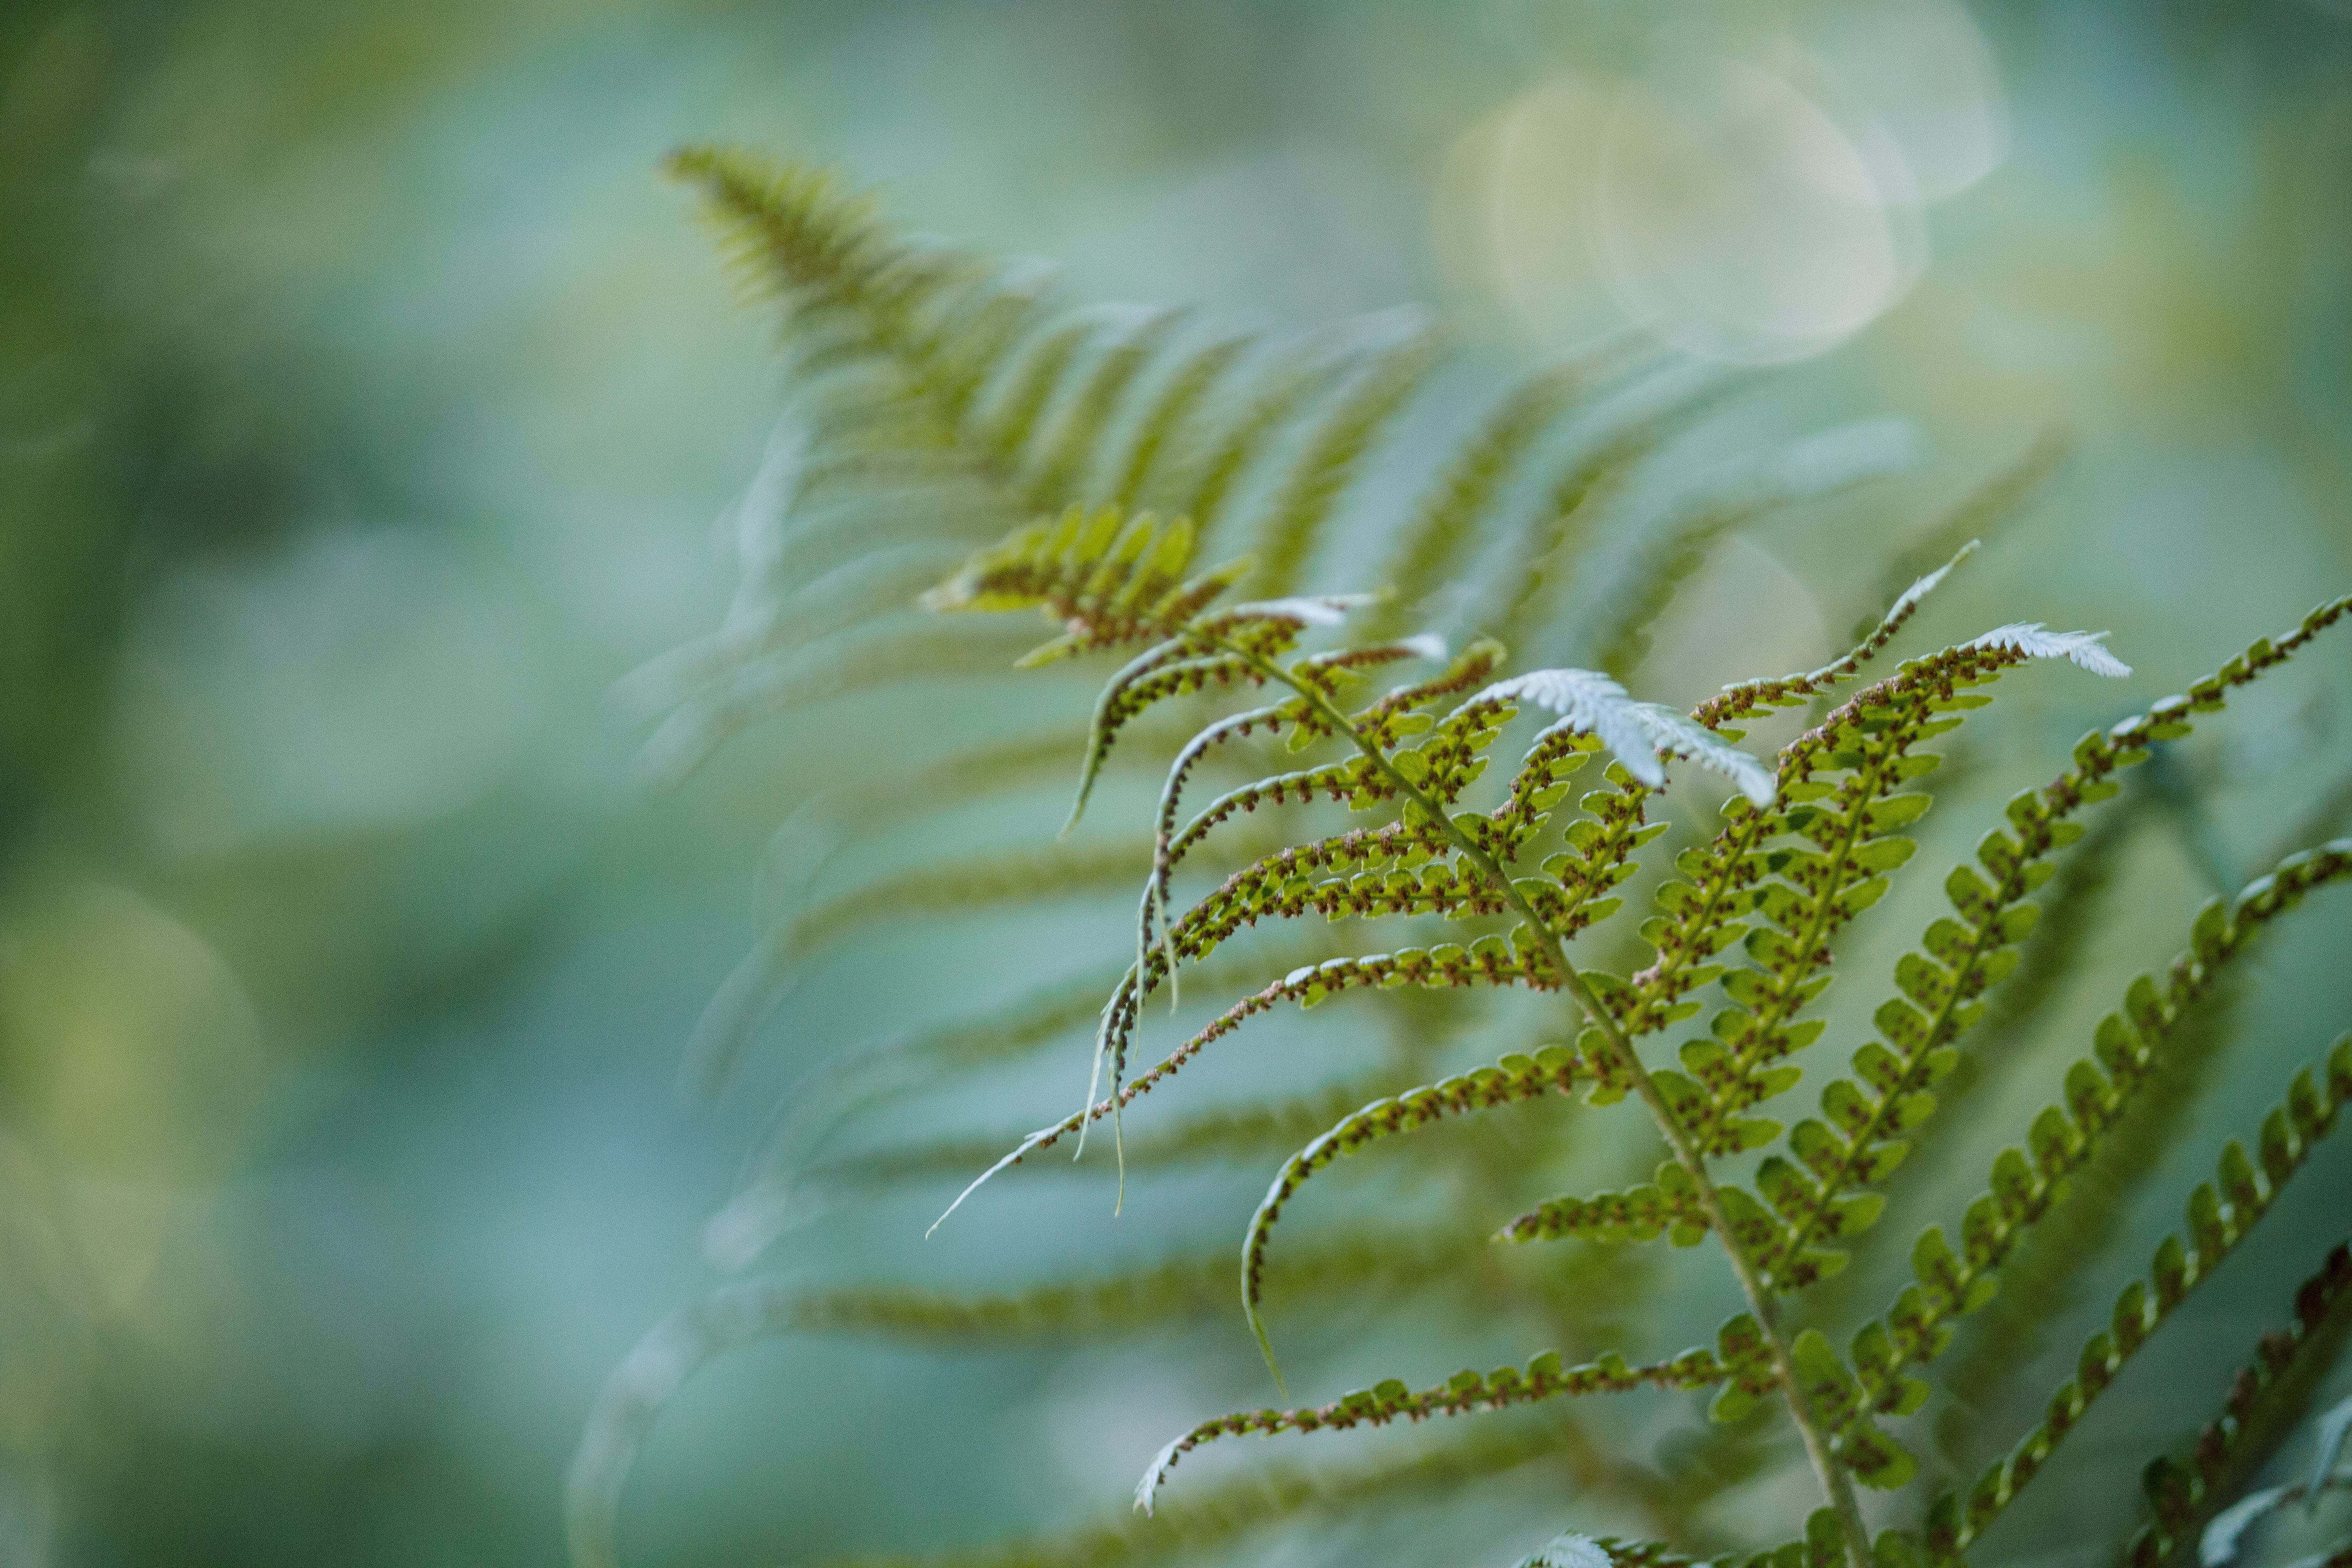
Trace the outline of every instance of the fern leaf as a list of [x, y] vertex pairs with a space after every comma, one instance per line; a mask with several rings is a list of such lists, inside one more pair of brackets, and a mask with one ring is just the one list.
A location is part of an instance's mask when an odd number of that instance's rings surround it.
[[[2074, 434], [2062, 426], [2042, 431], [2023, 453], [1965, 496], [1948, 514], [1895, 556], [1886, 568], [1886, 580], [1877, 598], [1882, 602], [1902, 584], [1971, 542], [1996, 539], [2024, 513], [2070, 458], [2076, 442]], [[1866, 617], [1855, 625], [1851, 635], [1858, 641], [1868, 636], [1872, 625]]]
[[[2272, 1488], [2231, 1507], [2226, 1523], [2216, 1517], [2225, 1499], [2262, 1466], [2286, 1436], [2352, 1325], [2352, 1247], [2339, 1243], [2294, 1296], [2294, 1320], [2259, 1342], [2256, 1357], [2233, 1378], [2223, 1414], [2202, 1430], [2185, 1460], [2163, 1457], [2147, 1466], [2142, 1481], [2155, 1517], [2135, 1535], [2123, 1554], [2127, 1568], [2159, 1568], [2211, 1521], [2217, 1528], [2203, 1542], [2200, 1559], [2209, 1563], [2227, 1563], [2234, 1555], [2237, 1536], [2261, 1514], [2302, 1496], [2313, 1496], [2327, 1480], [2336, 1465], [2324, 1432], [2315, 1476], [2302, 1487]], [[2352, 1404], [2342, 1412], [2352, 1418]]]
[[1538, 1098], [1549, 1092], [1569, 1093], [1586, 1077], [1571, 1050], [1555, 1046], [1532, 1057], [1507, 1057], [1496, 1065], [1369, 1105], [1342, 1120], [1286, 1163], [1253, 1216], [1244, 1241], [1242, 1268], [1242, 1299], [1253, 1333], [1279, 1386], [1280, 1376], [1259, 1311], [1270, 1235], [1285, 1205], [1310, 1176], [1343, 1155], [1353, 1154], [1375, 1141], [1423, 1127], [1444, 1117]]
[[1047, 440], [1035, 473], [1024, 489], [1024, 497], [1033, 507], [1050, 508], [1083, 492], [1086, 473], [1106, 439], [1107, 430], [1119, 411], [1122, 399], [1152, 356], [1184, 321], [1189, 312], [1180, 308], [1137, 312], [1132, 322], [1113, 330], [1089, 374], [1070, 393], [1070, 406], [1064, 412]]
[[[2251, 1231], [2352, 1095], [2352, 1036], [2338, 1041], [2327, 1058], [2326, 1087], [2315, 1088], [2307, 1070], [2297, 1075], [2284, 1103], [2273, 1109], [2264, 1120], [2258, 1172], [2234, 1141], [2223, 1152], [2214, 1184], [2200, 1184], [2188, 1202], [2189, 1246], [2169, 1236], [2158, 1247], [2147, 1280], [2135, 1280], [2117, 1300], [2111, 1330], [2095, 1334], [2083, 1350], [2076, 1374], [2053, 1396], [2048, 1415], [1971, 1487], [1966, 1500], [1946, 1492], [1930, 1510], [1926, 1535], [1930, 1562], [1953, 1561], [1996, 1520], [2149, 1335]], [[1979, 1278], [1997, 1261], [2011, 1215], [2031, 1214], [2032, 1175], [2012, 1152], [2020, 1184], [2000, 1178], [1981, 1223], [1971, 1226], [1968, 1258], [1959, 1268]]]
[[1698, 569], [1719, 539], [1798, 503], [1826, 498], [1910, 467], [1916, 461], [1917, 437], [1907, 422], [1881, 420], [1849, 426], [1785, 447], [1733, 482], [1720, 481], [1696, 499], [1685, 500], [1651, 526], [1628, 562], [1599, 599], [1597, 618], [1582, 631], [1580, 647], [1594, 666], [1624, 679], [1649, 651], [1648, 628], [1665, 609], [1680, 584]]
[[1664, 785], [1664, 760], [1670, 755], [1682, 755], [1731, 779], [1758, 808], [1771, 803], [1775, 789], [1772, 774], [1762, 763], [1679, 713], [1659, 705], [1633, 702], [1617, 681], [1588, 669], [1538, 670], [1490, 686], [1483, 695], [1490, 699], [1531, 702], [1560, 716], [1559, 729], [1597, 736], [1633, 776], [1654, 790]]
[[1254, 343], [1249, 336], [1237, 334], [1220, 338], [1193, 352], [1169, 372], [1154, 397], [1139, 414], [1124, 458], [1117, 464], [1118, 478], [1109, 491], [1109, 503], [1121, 510], [1134, 510], [1146, 502], [1154, 480], [1160, 478], [1171, 445], [1182, 435], [1211, 392]]
[[1614, 1355], [1564, 1370], [1555, 1353], [1538, 1356], [1524, 1370], [1509, 1365], [1486, 1374], [1466, 1370], [1444, 1384], [1414, 1393], [1396, 1380], [1347, 1394], [1328, 1405], [1291, 1409], [1268, 1409], [1221, 1417], [1201, 1425], [1170, 1443], [1154, 1460], [1137, 1490], [1137, 1507], [1150, 1514], [1160, 1488], [1182, 1456], [1204, 1443], [1227, 1435], [1350, 1428], [1527, 1404], [1559, 1396], [1628, 1391], [1638, 1387], [1696, 1388], [1720, 1383], [1726, 1374], [1713, 1352], [1698, 1347], [1671, 1360], [1634, 1368]]
[[1374, 356], [1307, 436], [1307, 444], [1269, 503], [1257, 532], [1255, 587], [1271, 596], [1293, 593], [1318, 540], [1320, 531], [1381, 430], [1396, 416], [1440, 361], [1439, 350], [1431, 333], [1417, 331]]
[[[1950, 1337], [1949, 1319], [1980, 1309], [1991, 1297], [1993, 1274], [2006, 1261], [2021, 1236], [2057, 1202], [2064, 1179], [2093, 1156], [2147, 1079], [2182, 1011], [2205, 993], [2221, 970], [2267, 924], [2312, 889], [2352, 873], [2352, 840], [2322, 853], [2287, 859], [2273, 875], [2250, 885], [2232, 908], [2215, 901], [2199, 915], [2192, 949], [2173, 965], [2165, 992], [2145, 975], [2128, 988], [2124, 1012], [2108, 1015], [2097, 1029], [2098, 1065], [2080, 1059], [2066, 1073], [2067, 1108], [2047, 1107], [2032, 1123], [2032, 1160], [2011, 1149], [1996, 1163], [1992, 1193], [1971, 1206], [1965, 1227], [1963, 1255], [1956, 1258], [1938, 1230], [1923, 1235], [1913, 1258], [1920, 1283], [1906, 1290], [1884, 1322], [1863, 1331], [1875, 1348], [1863, 1361], [1872, 1397], [1912, 1397], [1902, 1375], [1904, 1366], [1939, 1354]], [[2352, 1066], [2352, 1052], [2339, 1051], [2338, 1057]]]
[[[1526, 377], [1499, 399], [1425, 494], [1401, 533], [1381, 580], [1395, 591], [1392, 616], [1401, 616], [1419, 605], [1439, 584], [1454, 579], [1466, 563], [1479, 522], [1513, 479], [1525, 458], [1564, 414], [1623, 368], [1638, 351], [1631, 338], [1609, 339]], [[1375, 627], [1380, 635], [1392, 634], [1401, 627], [1390, 621]]]
[[1705, 1237], [1707, 1220], [1687, 1171], [1672, 1161], [1660, 1164], [1654, 1182], [1628, 1190], [1553, 1199], [1513, 1220], [1496, 1235], [1496, 1239], [1517, 1242], [1573, 1238], [1612, 1243], [1652, 1240], [1664, 1234], [1678, 1246], [1693, 1246]]
[[[1823, 1091], [1824, 1120], [1801, 1122], [1790, 1134], [1790, 1150], [1810, 1175], [1781, 1161], [1789, 1227], [1759, 1266], [1785, 1288], [1807, 1283], [1839, 1260], [1811, 1249], [1815, 1241], [1864, 1228], [1879, 1211], [1876, 1202], [1843, 1195], [1884, 1175], [1908, 1152], [1907, 1137], [1936, 1108], [1931, 1089], [1958, 1061], [1951, 1043], [1984, 1013], [1980, 994], [2016, 964], [2011, 948], [2032, 930], [2037, 915], [2021, 900], [2049, 876], [2048, 856], [2081, 837], [2081, 826], [2066, 819], [2083, 805], [2115, 794], [2111, 773], [2146, 759], [2148, 742], [2186, 734], [2189, 711], [2221, 708], [2227, 690], [2274, 666], [2352, 605], [2351, 597], [2322, 606], [2288, 637], [2261, 640], [2215, 675], [2105, 733], [2087, 736], [2076, 749], [2077, 766], [2042, 791], [2022, 793], [2009, 804], [2015, 837], [1996, 829], [1979, 843], [1977, 859], [1996, 879], [1990, 886], [1964, 864], [1945, 883], [1958, 921], [1940, 920], [1928, 929], [1926, 953], [1911, 952], [1898, 962], [1896, 978], [1904, 995], [1886, 1002], [1874, 1016], [1884, 1041], [1866, 1044], [1854, 1058], [1860, 1081], [1841, 1079]], [[2020, 652], [2032, 646], [2100, 670], [2112, 657], [2095, 639], [2011, 626], [1967, 646]]]

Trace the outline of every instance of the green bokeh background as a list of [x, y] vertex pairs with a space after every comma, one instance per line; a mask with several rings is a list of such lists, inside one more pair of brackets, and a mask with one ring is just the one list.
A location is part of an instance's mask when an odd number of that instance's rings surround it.
[[[715, 622], [731, 584], [709, 525], [755, 467], [779, 400], [765, 319], [741, 308], [659, 155], [687, 138], [728, 138], [839, 163], [914, 227], [1061, 261], [1078, 297], [1181, 300], [1297, 327], [1423, 300], [1496, 373], [1620, 320], [1567, 205], [1536, 182], [1515, 294], [1485, 248], [1495, 128], [1538, 92], [1591, 97], [1713, 38], [1835, 40], [1864, 2], [1688, 9], [1666, 33], [1641, 8], [1601, 4], [532, 4], [14, 3], [0, 34], [0, 1562], [49, 1564], [557, 1564], [562, 1469], [602, 1379], [643, 1331], [705, 1280], [696, 1238], [782, 1083], [860, 1029], [884, 960], [841, 956], [732, 1094], [688, 1110], [671, 1093], [679, 1042], [751, 932], [751, 863], [797, 794], [886, 739], [864, 709], [827, 708], [746, 745], [675, 796], [643, 798], [628, 768], [643, 729], [606, 697], [616, 677]], [[1875, 497], [1756, 536], [1814, 595], [1797, 624], [1842, 629], [1874, 587], [1839, 567], [2061, 423], [2081, 445], [2044, 505], [1956, 590], [1950, 629], [2020, 617], [2108, 627], [2154, 697], [2352, 581], [2352, 11], [2278, 4], [1976, 5], [2006, 104], [2007, 161], [1924, 214], [1925, 272], [1866, 332], [1758, 395], [1751, 431], [1886, 412], [1917, 420], [1930, 456]], [[1063, 1396], [1092, 1375], [1045, 1352], [949, 1358], [851, 1342], [781, 1342], [733, 1356], [665, 1419], [632, 1492], [625, 1542], [643, 1563], [792, 1561], [967, 1538], [1115, 1500], [1129, 1434], [1169, 1426], [1146, 1400], [1090, 1470]], [[2166, 955], [2209, 857], [2240, 874], [2352, 754], [2351, 664], [2337, 648], [2250, 700], [2217, 768], [2224, 820], [2161, 848], [2105, 944], [2122, 973]], [[1019, 1277], [1073, 1257], [1080, 1233], [990, 1228], [918, 1254], [924, 1195], [825, 1221], [793, 1246], [813, 1276]], [[2262, 1005], [2261, 1026], [2303, 1051], [2352, 1016], [2342, 907], [2300, 929], [2277, 970], [2334, 977]], [[2018, 746], [2051, 757], [2127, 698], [2021, 697]], [[2240, 1119], [2271, 1091], [2266, 1069], [2230, 1100]]]

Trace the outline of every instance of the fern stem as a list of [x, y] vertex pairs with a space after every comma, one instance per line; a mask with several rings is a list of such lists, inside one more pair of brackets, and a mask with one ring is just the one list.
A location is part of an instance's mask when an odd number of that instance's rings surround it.
[[1346, 735], [1394, 787], [1443, 830], [1460, 854], [1507, 900], [1528, 926], [1564, 989], [1604, 1040], [1612, 1057], [1649, 1110], [1677, 1163], [1690, 1175], [1710, 1227], [1720, 1242], [1768, 1346], [1776, 1377], [1839, 1527], [1850, 1568], [1870, 1568], [1871, 1546], [1850, 1479], [1832, 1451], [1828, 1435], [1812, 1415], [1787, 1340], [1778, 1323], [1772, 1293], [1738, 1240], [1700, 1152], [1649, 1076], [1628, 1036], [1569, 960], [1564, 945], [1497, 863], [1454, 824], [1444, 803], [1431, 796], [1395, 767], [1382, 748], [1360, 731], [1325, 693], [1273, 660], [1220, 637], [1216, 646], [1247, 661], [1262, 677], [1294, 689], [1334, 732]]

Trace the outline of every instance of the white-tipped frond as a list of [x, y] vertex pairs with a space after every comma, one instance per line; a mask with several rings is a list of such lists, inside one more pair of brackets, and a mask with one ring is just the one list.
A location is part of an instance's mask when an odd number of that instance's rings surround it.
[[1537, 1552], [1520, 1562], [1517, 1568], [1611, 1568], [1614, 1559], [1592, 1537], [1570, 1531], [1556, 1537]]
[[1664, 784], [1664, 756], [1677, 753], [1728, 777], [1759, 807], [1772, 801], [1777, 791], [1772, 773], [1761, 763], [1674, 710], [1654, 704], [1633, 702], [1618, 681], [1596, 671], [1566, 668], [1532, 671], [1490, 686], [1481, 696], [1520, 700], [1560, 715], [1560, 722], [1544, 733], [1563, 730], [1596, 735], [1635, 778], [1654, 788]]
[[2064, 658], [2089, 672], [2112, 679], [2129, 676], [2131, 668], [2114, 656], [2103, 644], [2107, 633], [2052, 633], [2040, 623], [2017, 623], [1994, 629], [1970, 642], [1969, 647], [2005, 647], [2032, 658]]
[[1430, 660], [1441, 660], [1447, 657], [1447, 641], [1442, 634], [1428, 632], [1401, 639], [1396, 646], [1408, 649], [1420, 658]]
[[1157, 1489], [1173, 1462], [1185, 1439], [1180, 1437], [1170, 1442], [1156, 1455], [1139, 1485], [1135, 1496], [1135, 1507], [1148, 1517], [1152, 1516]]
[[1658, 704], [1634, 704], [1636, 715], [1651, 733], [1660, 752], [1679, 754], [1730, 779], [1747, 798], [1759, 809], [1771, 804], [1778, 791], [1774, 772], [1756, 758], [1675, 710]]

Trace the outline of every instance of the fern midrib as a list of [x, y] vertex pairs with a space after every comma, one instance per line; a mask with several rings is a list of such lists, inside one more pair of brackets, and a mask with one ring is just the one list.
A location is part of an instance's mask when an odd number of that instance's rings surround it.
[[1831, 1451], [1828, 1437], [1814, 1417], [1787, 1342], [1777, 1322], [1772, 1295], [1738, 1240], [1702, 1154], [1675, 1116], [1618, 1023], [1586, 984], [1556, 936], [1502, 868], [1453, 822], [1450, 813], [1397, 770], [1382, 750], [1364, 738], [1327, 697], [1281, 666], [1219, 637], [1217, 642], [1253, 662], [1266, 678], [1295, 689], [1337, 733], [1345, 733], [1402, 795], [1431, 818], [1525, 919], [1547, 959], [1556, 967], [1563, 987], [1607, 1042], [1618, 1066], [1648, 1109], [1678, 1163], [1689, 1174], [1768, 1346], [1780, 1390], [1803, 1439], [1811, 1463], [1838, 1520], [1852, 1568], [1870, 1568], [1870, 1544], [1850, 1479]]

